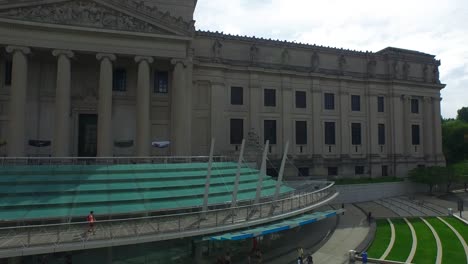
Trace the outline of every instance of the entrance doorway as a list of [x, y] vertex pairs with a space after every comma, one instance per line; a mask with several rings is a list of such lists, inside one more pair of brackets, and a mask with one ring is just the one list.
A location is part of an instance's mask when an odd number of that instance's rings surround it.
[[79, 114], [79, 120], [78, 143], [78, 157], [96, 157], [97, 153], [97, 114]]

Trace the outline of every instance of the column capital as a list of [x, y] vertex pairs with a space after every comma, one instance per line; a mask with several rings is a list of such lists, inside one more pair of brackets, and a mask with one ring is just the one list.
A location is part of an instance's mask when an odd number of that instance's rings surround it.
[[178, 63], [182, 64], [183, 67], [186, 67], [187, 65], [187, 60], [185, 59], [177, 59], [173, 58], [175, 59], [171, 59], [171, 64], [173, 65], [177, 65]]
[[16, 51], [19, 51], [23, 53], [23, 54], [27, 54], [31, 53], [31, 49], [29, 47], [21, 46], [8, 46], [7, 45], [6, 50], [8, 53], [12, 53]]
[[424, 98], [423, 96], [423, 101], [426, 103], [432, 103], [433, 102], [433, 98], [431, 97], [425, 96]]
[[101, 60], [105, 58], [107, 58], [111, 61], [115, 61], [116, 60], [116, 56], [114, 54], [106, 53], [100, 53], [96, 54], [96, 56], [97, 60]]
[[411, 98], [411, 96], [407, 95], [401, 95], [401, 99], [405, 101], [409, 101]]
[[70, 50], [65, 50], [55, 49], [57, 50], [53, 50], [52, 53], [53, 56], [57, 57], [61, 55], [65, 55], [67, 58], [71, 58], [74, 57], [74, 52]]
[[138, 63], [142, 61], [146, 61], [150, 64], [154, 62], [154, 58], [149, 56], [136, 56], [135, 58], [135, 62]]

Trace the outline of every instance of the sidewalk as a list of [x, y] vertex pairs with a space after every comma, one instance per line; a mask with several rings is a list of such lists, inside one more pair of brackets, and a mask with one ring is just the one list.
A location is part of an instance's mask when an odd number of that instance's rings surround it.
[[351, 204], [346, 204], [345, 206], [346, 212], [344, 216], [340, 216], [340, 220], [338, 225], [332, 236], [330, 238], [318, 251], [314, 253], [314, 263], [334, 263], [338, 264], [346, 262], [348, 259], [348, 251], [357, 247], [366, 237], [369, 231], [369, 228], [366, 216], [356, 207]]

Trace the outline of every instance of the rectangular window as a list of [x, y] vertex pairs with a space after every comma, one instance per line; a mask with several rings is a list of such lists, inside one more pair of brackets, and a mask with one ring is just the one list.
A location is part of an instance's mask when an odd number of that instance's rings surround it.
[[157, 93], [168, 93], [168, 72], [164, 71], [156, 71], [154, 75], [154, 92]]
[[264, 120], [264, 137], [265, 143], [268, 139], [271, 145], [276, 144], [276, 120]]
[[355, 166], [355, 175], [360, 175], [364, 174], [364, 166]]
[[11, 60], [7, 60], [5, 63], [5, 75], [4, 84], [7, 85], [11, 85], [12, 75], [12, 62]]
[[277, 106], [276, 105], [276, 90], [274, 89], [264, 89], [264, 106], [273, 107]]
[[335, 122], [325, 122], [325, 144], [328, 145], [335, 145]]
[[360, 96], [358, 95], [351, 95], [351, 110], [354, 111], [360, 111]]
[[351, 124], [352, 134], [352, 145], [361, 145], [361, 124], [359, 123], [353, 123]]
[[338, 168], [336, 167], [328, 167], [328, 176], [337, 176], [338, 174]]
[[231, 105], [243, 105], [243, 87], [231, 87]]
[[309, 176], [309, 168], [307, 167], [299, 167], [298, 170], [298, 176]]
[[113, 73], [113, 91], [126, 91], [126, 70], [122, 68], [116, 68]]
[[418, 99], [411, 99], [411, 113], [419, 113], [419, 103]]
[[378, 124], [378, 144], [381, 145], [385, 145], [385, 140], [386, 142], [385, 135], [385, 125], [383, 124]]
[[326, 110], [334, 110], [334, 94], [332, 93], [325, 93], [324, 96], [324, 105]]
[[384, 97], [380, 96], [378, 98], [377, 96], [378, 112], [384, 112]]
[[419, 125], [412, 125], [412, 145], [419, 145], [420, 143], [420, 132]]
[[237, 145], [242, 143], [244, 129], [243, 128], [243, 119], [230, 119], [230, 144], [234, 144]]
[[305, 121], [296, 121], [296, 144], [299, 145], [306, 145], [307, 143], [307, 122]]
[[306, 92], [304, 91], [297, 91], [296, 90], [295, 95], [296, 108], [306, 108]]
[[386, 165], [382, 165], [382, 176], [388, 176], [388, 166]]

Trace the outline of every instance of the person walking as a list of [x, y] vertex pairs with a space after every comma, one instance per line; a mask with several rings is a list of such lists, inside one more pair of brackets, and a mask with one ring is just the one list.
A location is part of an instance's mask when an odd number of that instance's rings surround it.
[[88, 216], [87, 215], [88, 229], [88, 233], [92, 232], [93, 234], [94, 236], [95, 234], [95, 224], [96, 220], [94, 216], [94, 212], [92, 211], [91, 210]]

